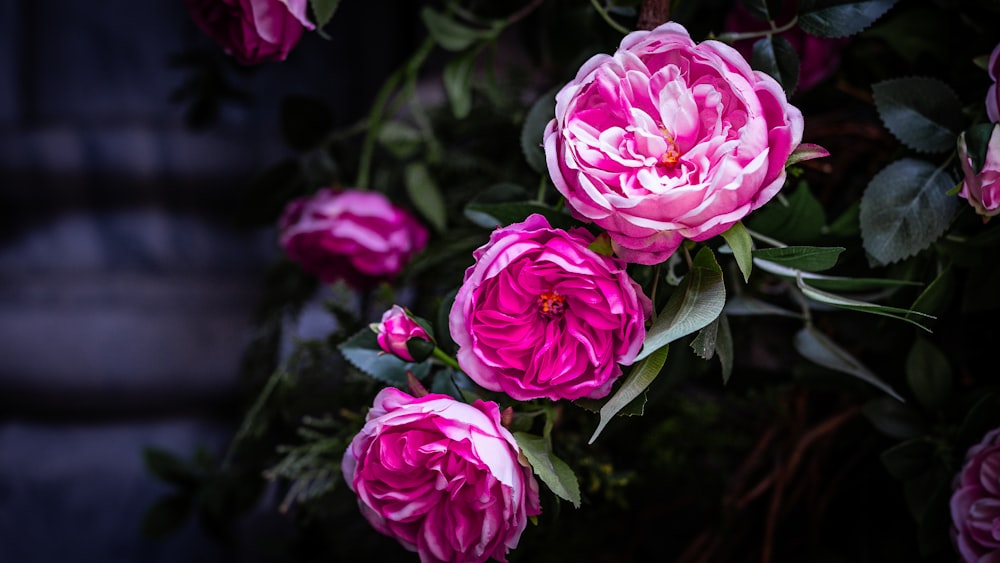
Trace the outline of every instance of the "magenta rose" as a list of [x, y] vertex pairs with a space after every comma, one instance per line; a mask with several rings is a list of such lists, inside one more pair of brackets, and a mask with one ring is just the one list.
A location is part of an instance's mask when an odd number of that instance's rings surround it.
[[556, 96], [555, 118], [545, 129], [544, 142], [549, 174], [576, 217], [594, 222], [609, 232], [616, 254], [630, 262], [653, 264], [663, 262], [686, 239], [701, 241], [716, 236], [771, 199], [785, 183], [785, 161], [801, 141], [803, 125], [801, 112], [789, 103], [777, 81], [751, 67], [735, 49], [714, 40], [695, 44], [681, 24], [667, 23], [653, 30], [633, 32], [626, 36], [613, 56], [601, 54], [591, 58]]
[[408, 212], [395, 206], [382, 194], [368, 191], [323, 189], [310, 196], [299, 198], [289, 202], [279, 222], [280, 242], [287, 256], [307, 271], [317, 276], [325, 283], [332, 283], [341, 279], [356, 288], [365, 288], [397, 276], [411, 257], [425, 246], [429, 234]]
[[423, 327], [408, 315], [405, 309], [397, 305], [393, 305], [393, 307], [384, 313], [380, 323], [372, 326], [377, 334], [377, 341], [380, 347], [384, 352], [392, 354], [408, 362], [412, 362], [416, 360], [408, 349], [407, 342], [411, 339], [417, 339], [430, 342], [430, 337]]
[[595, 237], [582, 227], [568, 231], [552, 228], [542, 215], [531, 215], [525, 221], [495, 230], [487, 244], [474, 251], [475, 264], [467, 269], [449, 316], [450, 333], [459, 347], [457, 358], [461, 367], [475, 382], [489, 390], [502, 391], [518, 401], [546, 397], [553, 400], [604, 397], [622, 372], [619, 364], [631, 364], [641, 347], [645, 334], [645, 320], [652, 304], [626, 272], [624, 262], [588, 249]]
[[988, 432], [981, 442], [968, 450], [962, 470], [956, 477], [955, 486], [950, 503], [953, 526], [953, 534], [959, 552], [966, 563], [995, 563], [1000, 561], [1000, 428]]
[[991, 122], [1000, 122], [1000, 90], [998, 90], [997, 83], [1000, 78], [1000, 44], [998, 44], [992, 52], [988, 62], [988, 69], [989, 75], [993, 82], [989, 88], [987, 94], [986, 103], [987, 113]]
[[964, 174], [962, 187], [958, 195], [966, 199], [982, 217], [986, 221], [1000, 212], [1000, 124], [995, 124], [992, 130], [983, 167], [978, 174], [974, 171], [971, 159], [968, 155], [964, 132], [958, 138], [958, 148], [960, 160]]
[[250, 65], [266, 61], [284, 60], [301, 38], [304, 28], [312, 30], [314, 26], [306, 16], [307, 0], [184, 0], [195, 23], [210, 37], [241, 64]]
[[357, 495], [362, 514], [380, 532], [396, 539], [407, 549], [418, 553], [422, 562], [482, 562], [491, 557], [504, 562], [508, 550], [516, 547], [529, 517], [541, 513], [538, 486], [530, 468], [519, 462], [520, 450], [510, 432], [502, 426], [499, 408], [495, 402], [478, 400], [470, 406], [445, 395], [431, 394], [415, 398], [395, 388], [386, 388], [379, 393], [361, 431], [354, 437], [343, 458], [342, 468], [346, 482]]

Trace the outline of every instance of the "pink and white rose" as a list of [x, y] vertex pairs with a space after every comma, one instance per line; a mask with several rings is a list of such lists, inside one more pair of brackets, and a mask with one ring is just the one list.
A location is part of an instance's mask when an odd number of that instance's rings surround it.
[[210, 37], [241, 64], [250, 65], [262, 62], [284, 60], [300, 39], [305, 28], [311, 30], [315, 27], [306, 16], [307, 0], [184, 0], [195, 23]]
[[326, 283], [344, 280], [355, 288], [363, 289], [393, 278], [401, 272], [411, 257], [426, 245], [428, 233], [407, 211], [394, 205], [382, 194], [370, 191], [321, 189], [313, 195], [293, 200], [287, 205], [279, 222], [280, 244], [289, 258]]
[[623, 39], [615, 55], [598, 54], [585, 63], [574, 78], [557, 94], [555, 116], [543, 134], [549, 173], [575, 215], [608, 230], [616, 253], [629, 262], [656, 264], [668, 258], [686, 238], [700, 242], [721, 233], [772, 198], [784, 184], [786, 159], [801, 141], [803, 126], [801, 111], [789, 104], [780, 85], [769, 76], [753, 69], [735, 49], [715, 40], [695, 44], [683, 26], [667, 23], [651, 31], [634, 31]]
[[986, 434], [982, 441], [968, 450], [962, 470], [956, 477], [954, 490], [950, 502], [950, 508], [953, 525], [953, 535], [957, 548], [966, 563], [1000, 563], [1000, 427]]
[[412, 362], [416, 360], [408, 349], [407, 342], [411, 339], [417, 339], [430, 342], [431, 338], [423, 327], [410, 317], [405, 309], [397, 305], [393, 305], [391, 309], [387, 310], [383, 315], [380, 323], [373, 326], [376, 333], [379, 346], [384, 352], [392, 354], [408, 362]]
[[418, 553], [422, 562], [482, 563], [491, 557], [503, 563], [509, 549], [516, 548], [529, 516], [541, 513], [538, 485], [530, 468], [519, 462], [520, 450], [510, 432], [502, 426], [500, 410], [495, 402], [479, 400], [469, 406], [445, 395], [431, 394], [416, 398], [394, 388], [386, 388], [378, 394], [362, 428], [345, 452], [342, 467], [346, 482], [357, 495], [362, 515], [380, 532], [396, 539], [407, 549]]
[[975, 172], [968, 152], [964, 132], [959, 136], [958, 143], [959, 156], [964, 175], [962, 187], [958, 195], [966, 199], [969, 203], [985, 221], [1000, 213], [1000, 124], [994, 124], [988, 144], [985, 161], [979, 173]]
[[619, 364], [631, 364], [641, 347], [645, 334], [645, 321], [652, 304], [626, 272], [625, 262], [588, 249], [595, 237], [585, 229], [555, 230], [542, 215], [531, 215], [525, 221], [495, 230], [487, 244], [474, 251], [475, 264], [467, 269], [449, 316], [450, 333], [459, 347], [457, 358], [461, 367], [474, 381], [488, 390], [501, 391], [517, 400], [599, 398], [607, 395], [622, 371]]

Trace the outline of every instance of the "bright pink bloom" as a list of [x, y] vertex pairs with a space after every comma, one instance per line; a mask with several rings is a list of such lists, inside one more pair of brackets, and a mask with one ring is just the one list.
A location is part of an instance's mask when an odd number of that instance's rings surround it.
[[1000, 78], [1000, 43], [992, 51], [988, 64], [988, 69], [989, 75], [993, 82], [989, 88], [987, 94], [986, 102], [987, 114], [992, 122], [1000, 122], [1000, 90], [998, 90], [997, 83]]
[[382, 194], [367, 191], [322, 189], [311, 196], [299, 198], [289, 202], [279, 222], [280, 242], [288, 257], [327, 284], [342, 279], [356, 288], [367, 288], [379, 282], [393, 278], [401, 271], [411, 257], [425, 246], [428, 236], [427, 231], [406, 211], [395, 206]]
[[568, 231], [551, 228], [544, 216], [534, 214], [521, 223], [494, 230], [488, 243], [474, 252], [475, 264], [468, 269], [450, 313], [450, 333], [459, 347], [457, 358], [463, 370], [477, 383], [489, 390], [502, 391], [518, 401], [544, 397], [554, 399], [600, 398], [608, 394], [612, 384], [622, 373], [619, 364], [631, 364], [641, 347], [645, 334], [645, 320], [652, 304], [627, 274], [624, 262], [588, 249], [595, 237], [582, 227]]
[[954, 540], [964, 561], [970, 563], [994, 563], [1000, 561], [1000, 427], [986, 434], [982, 441], [968, 450], [962, 470], [956, 478], [954, 491], [950, 501]]
[[686, 239], [701, 241], [716, 236], [771, 199], [785, 183], [785, 160], [801, 141], [803, 125], [802, 113], [788, 102], [776, 80], [752, 69], [736, 50], [715, 40], [694, 44], [684, 27], [669, 22], [653, 30], [627, 34], [614, 56], [599, 54], [590, 59], [556, 97], [555, 118], [545, 130], [544, 141], [549, 174], [577, 217], [592, 221], [609, 232], [616, 253], [627, 261], [648, 264], [663, 262]]
[[483, 562], [491, 557], [503, 562], [507, 551], [516, 547], [528, 517], [541, 513], [538, 486], [530, 468], [518, 462], [520, 450], [510, 432], [501, 425], [501, 415], [497, 403], [479, 400], [469, 406], [445, 395], [431, 394], [415, 398], [395, 388], [385, 388], [378, 394], [362, 428], [345, 452], [342, 467], [346, 482], [357, 495], [362, 514], [380, 532], [394, 538], [409, 550], [418, 552], [421, 562]]
[[304, 28], [312, 30], [314, 26], [306, 16], [307, 0], [184, 0], [194, 21], [205, 33], [219, 44], [227, 54], [231, 55], [241, 64], [250, 65], [266, 61], [283, 60], [300, 39]]
[[394, 304], [393, 307], [384, 313], [380, 323], [374, 326], [377, 334], [377, 341], [380, 347], [384, 352], [392, 354], [408, 362], [415, 361], [407, 346], [407, 341], [413, 338], [430, 341], [429, 335], [416, 321], [411, 318], [403, 308]]
[[963, 185], [958, 195], [966, 199], [973, 206], [977, 213], [983, 217], [985, 221], [1000, 213], [1000, 124], [995, 124], [988, 144], [985, 162], [981, 171], [977, 175], [974, 171], [971, 160], [967, 153], [967, 149], [964, 132], [959, 136], [958, 147], [960, 160], [964, 175]]

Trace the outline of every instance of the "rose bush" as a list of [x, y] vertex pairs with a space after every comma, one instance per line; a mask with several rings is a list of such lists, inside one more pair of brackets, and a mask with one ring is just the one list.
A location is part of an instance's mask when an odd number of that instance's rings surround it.
[[964, 133], [959, 136], [958, 144], [959, 156], [964, 175], [962, 187], [958, 195], [966, 199], [986, 222], [992, 217], [1000, 213], [1000, 124], [993, 126], [987, 149], [986, 156], [982, 169], [976, 174], [969, 156]]
[[379, 346], [384, 352], [392, 354], [408, 362], [413, 362], [415, 359], [408, 349], [407, 343], [410, 339], [431, 340], [424, 328], [411, 318], [403, 308], [394, 304], [393, 307], [384, 313], [380, 323], [374, 326]]
[[210, 37], [241, 64], [250, 65], [267, 61], [284, 60], [301, 38], [304, 29], [315, 29], [306, 16], [307, 0], [184, 0], [187, 8], [196, 24]]
[[1000, 561], [1000, 427], [986, 434], [982, 441], [968, 450], [962, 470], [956, 478], [950, 504], [953, 527], [953, 536], [962, 557], [966, 562], [993, 563]]
[[669, 22], [653, 30], [627, 34], [614, 56], [600, 54], [591, 58], [556, 96], [555, 117], [545, 129], [544, 144], [549, 173], [575, 215], [609, 231], [617, 255], [633, 263], [656, 264], [670, 256], [685, 238], [701, 242], [721, 233], [772, 198], [785, 183], [785, 161], [802, 139], [803, 120], [800, 111], [788, 103], [778, 82], [751, 67], [735, 49], [714, 40], [695, 44], [683, 26]]
[[544, 397], [555, 399], [599, 398], [607, 395], [614, 380], [622, 374], [619, 364], [630, 364], [640, 349], [645, 335], [645, 319], [652, 304], [628, 275], [623, 262], [588, 249], [595, 237], [584, 229], [555, 230], [543, 216], [535, 214], [523, 221], [494, 231], [488, 243], [474, 252], [475, 264], [468, 269], [450, 312], [449, 325], [452, 337], [459, 347], [458, 362], [471, 378], [486, 389], [504, 392], [518, 401]]
[[379, 531], [396, 539], [409, 550], [418, 552], [422, 562], [482, 562], [491, 557], [503, 562], [508, 550], [516, 547], [528, 517], [540, 514], [539, 487], [530, 468], [518, 462], [520, 451], [512, 435], [501, 424], [499, 406], [494, 402], [478, 400], [469, 406], [444, 395], [429, 394], [417, 399], [395, 388], [386, 388], [378, 394], [361, 431], [354, 437], [343, 458], [342, 468], [347, 483], [357, 495], [359, 507], [367, 520]]
[[987, 92], [986, 104], [987, 112], [990, 120], [995, 123], [1000, 121], [1000, 91], [997, 86], [997, 81], [1000, 80], [1000, 44], [998, 44], [992, 52], [988, 62], [988, 70], [992, 83]]
[[279, 221], [280, 242], [287, 256], [307, 271], [317, 276], [326, 284], [342, 279], [355, 288], [365, 288], [397, 276], [411, 257], [425, 246], [429, 234], [408, 212], [394, 205], [382, 194], [368, 191], [322, 189], [313, 195], [292, 200], [286, 207]]

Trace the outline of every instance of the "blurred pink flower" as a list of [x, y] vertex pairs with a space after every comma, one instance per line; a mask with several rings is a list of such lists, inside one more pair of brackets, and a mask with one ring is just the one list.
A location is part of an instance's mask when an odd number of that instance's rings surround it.
[[362, 514], [380, 532], [396, 539], [407, 549], [419, 553], [421, 562], [480, 563], [492, 557], [503, 563], [508, 550], [516, 547], [529, 517], [541, 513], [538, 485], [530, 468], [519, 462], [520, 450], [510, 432], [502, 426], [499, 408], [495, 402], [478, 400], [470, 406], [445, 395], [429, 394], [417, 399], [395, 388], [386, 388], [379, 393], [361, 431], [355, 436], [343, 457], [342, 470], [348, 486], [356, 493]]
[[184, 0], [193, 20], [204, 32], [221, 46], [226, 53], [232, 56], [241, 64], [250, 65], [266, 61], [284, 60], [300, 39], [304, 29], [315, 29], [306, 16], [307, 0]]
[[950, 502], [954, 537], [958, 550], [966, 563], [994, 563], [1000, 560], [1000, 427], [986, 434], [982, 441], [968, 450], [962, 470], [956, 477], [954, 490]]
[[986, 221], [1000, 212], [1000, 124], [994, 124], [987, 149], [986, 158], [982, 169], [978, 174], [974, 172], [971, 160], [968, 154], [964, 132], [959, 136], [958, 143], [959, 158], [964, 174], [962, 187], [958, 195], [966, 199], [982, 217]]
[[768, 75], [753, 71], [737, 50], [715, 40], [694, 44], [685, 28], [671, 22], [652, 30], [627, 34], [614, 56], [601, 54], [591, 58], [556, 96], [556, 114], [545, 130], [544, 141], [549, 173], [575, 215], [607, 230], [617, 255], [630, 262], [656, 264], [666, 260], [685, 239], [704, 241], [719, 234], [768, 201], [784, 186], [786, 160], [802, 139], [803, 120], [800, 111], [788, 103], [780, 85]]
[[1000, 44], [998, 44], [991, 53], [988, 64], [988, 69], [989, 75], [993, 82], [989, 88], [987, 94], [986, 103], [987, 113], [991, 121], [995, 123], [1000, 121], [1000, 91], [997, 86], [997, 81], [1000, 80]]

